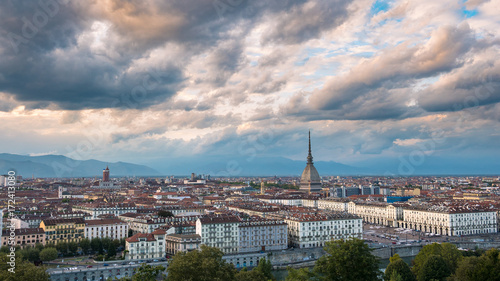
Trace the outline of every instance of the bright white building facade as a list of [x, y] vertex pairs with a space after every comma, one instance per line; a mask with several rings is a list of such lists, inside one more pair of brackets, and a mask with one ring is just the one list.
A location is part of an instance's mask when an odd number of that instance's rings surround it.
[[323, 247], [326, 242], [337, 239], [362, 238], [363, 228], [362, 223], [362, 219], [356, 216], [347, 213], [341, 214], [340, 213], [335, 215], [319, 215], [315, 216], [307, 215], [295, 214], [288, 216], [285, 220], [288, 226], [289, 245], [298, 248], [306, 248]]
[[242, 221], [239, 225], [239, 251], [240, 253], [287, 249], [288, 245], [287, 224], [282, 220], [274, 220], [251, 218], [250, 220]]
[[74, 211], [82, 211], [88, 213], [92, 216], [92, 219], [98, 218], [98, 216], [107, 214], [111, 214], [117, 216], [126, 213], [137, 213], [137, 207], [132, 203], [84, 203], [86, 204], [81, 204], [73, 206], [72, 209]]
[[104, 219], [100, 220], [86, 220], [85, 223], [84, 237], [89, 239], [98, 238], [102, 238], [107, 237], [113, 239], [118, 239], [127, 238], [128, 232], [129, 227], [127, 223], [122, 221], [118, 219]]
[[404, 214], [404, 221], [400, 222], [399, 226], [424, 232], [440, 235], [456, 236], [498, 233], [498, 227], [497, 212], [493, 211], [487, 212], [483, 211], [469, 212], [459, 212], [435, 210], [427, 209], [406, 208], [403, 210]]
[[348, 208], [347, 208], [349, 201], [349, 200], [334, 198], [336, 199], [322, 199], [318, 200], [317, 207], [320, 209], [330, 210], [340, 212], [347, 212]]
[[145, 234], [141, 233], [136, 234], [126, 239], [126, 250], [129, 252], [125, 255], [127, 260], [146, 259], [156, 259], [161, 258], [165, 256], [165, 231], [161, 230], [157, 230], [153, 232]]
[[203, 216], [196, 221], [196, 234], [200, 235], [202, 244], [213, 247], [217, 247], [225, 254], [237, 253], [239, 250], [239, 228], [240, 220], [238, 217], [229, 215], [220, 215], [214, 216]]

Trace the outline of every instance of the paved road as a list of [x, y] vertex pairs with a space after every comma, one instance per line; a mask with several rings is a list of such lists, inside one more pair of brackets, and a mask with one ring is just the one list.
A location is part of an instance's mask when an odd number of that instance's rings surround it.
[[[110, 262], [109, 261], [108, 266], [104, 266], [101, 262], [101, 264], [97, 263], [93, 264], [91, 268], [87, 268], [87, 265], [64, 265], [69, 267], [61, 268], [63, 267], [57, 268], [51, 268], [46, 271], [50, 274], [65, 272], [80, 271], [87, 271], [107, 269], [124, 268], [139, 267], [141, 264], [134, 262], [134, 264], [130, 264], [130, 262], [118, 262], [114, 263]], [[158, 262], [152, 262], [147, 264], [154, 266], [158, 265], [167, 266], [167, 261], [160, 261]]]

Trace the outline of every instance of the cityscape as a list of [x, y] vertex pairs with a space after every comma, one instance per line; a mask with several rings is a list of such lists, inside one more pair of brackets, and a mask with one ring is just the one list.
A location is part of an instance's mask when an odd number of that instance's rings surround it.
[[[276, 272], [289, 266], [300, 267], [310, 266], [324, 254], [323, 248], [329, 241], [355, 238], [363, 240], [380, 259], [387, 259], [395, 254], [411, 259], [426, 245], [434, 243], [451, 243], [461, 250], [495, 247], [500, 247], [500, 176], [425, 176], [413, 177], [321, 176], [314, 165], [310, 136], [305, 168], [300, 177], [257, 177], [217, 178], [193, 173], [188, 177], [112, 177], [112, 169], [105, 167], [100, 178], [27, 178], [7, 174], [1, 177], [3, 208], [10, 213], [4, 215], [1, 242], [6, 251], [12, 242], [21, 249], [52, 246], [57, 249], [55, 256], [48, 260], [50, 280], [104, 280], [134, 276], [141, 264], [163, 265], [168, 268], [169, 259], [177, 254], [201, 250], [201, 245], [218, 248], [223, 254], [223, 260], [238, 269], [257, 267], [262, 258], [268, 259]], [[108, 239], [109, 246], [94, 252], [94, 241]], [[15, 186], [15, 210], [11, 210], [8, 189]]]
[[494, 281], [500, 277], [500, 0], [428, 1], [382, 0], [295, 0], [279, 1], [211, 0], [207, 1], [161, 0], [21, 0], [0, 2], [0, 276], [0, 280], [11, 281], [216, 281]]

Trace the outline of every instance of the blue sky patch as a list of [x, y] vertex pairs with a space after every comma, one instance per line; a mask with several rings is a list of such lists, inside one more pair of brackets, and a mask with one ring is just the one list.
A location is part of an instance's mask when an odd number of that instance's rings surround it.
[[464, 9], [462, 11], [463, 15], [467, 18], [470, 18], [476, 15], [477, 15], [478, 11], [476, 9], [472, 10], [468, 10]]
[[373, 4], [371, 8], [370, 13], [372, 15], [378, 14], [379, 12], [386, 11], [390, 8], [389, 1], [385, 0], [376, 0], [374, 4]]

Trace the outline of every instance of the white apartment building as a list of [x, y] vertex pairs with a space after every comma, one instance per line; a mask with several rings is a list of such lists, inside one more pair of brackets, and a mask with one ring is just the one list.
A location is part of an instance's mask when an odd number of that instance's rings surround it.
[[89, 239], [98, 238], [102, 238], [107, 237], [113, 239], [118, 239], [127, 238], [128, 232], [129, 227], [127, 223], [122, 221], [118, 219], [104, 219], [100, 220], [86, 220], [85, 223], [84, 237]]
[[349, 200], [337, 198], [331, 198], [327, 199], [322, 199], [318, 200], [317, 205], [318, 209], [330, 210], [340, 212], [346, 212], [348, 211], [348, 207]]
[[149, 216], [142, 216], [134, 219], [128, 222], [130, 229], [135, 233], [150, 233], [154, 231], [156, 229], [162, 226], [165, 226], [169, 221], [169, 219], [164, 217], [159, 217], [153, 218]]
[[318, 199], [302, 199], [302, 206], [304, 207], [308, 207], [317, 208], [318, 206]]
[[170, 235], [166, 235], [165, 239], [166, 241], [166, 250], [167, 254], [174, 255], [179, 252], [190, 252], [188, 251], [198, 250], [201, 242], [201, 237], [197, 234], [174, 234]]
[[239, 251], [240, 253], [287, 249], [288, 245], [287, 224], [282, 220], [271, 220], [254, 217], [248, 220], [239, 222]]
[[165, 256], [165, 231], [161, 230], [157, 230], [153, 232], [145, 234], [141, 233], [136, 234], [126, 239], [126, 250], [129, 252], [125, 255], [127, 260], [144, 259], [154, 259], [161, 258]]
[[212, 215], [200, 217], [196, 222], [196, 234], [200, 235], [201, 239], [201, 244], [205, 244], [205, 245], [218, 248], [225, 254], [237, 253], [239, 250], [239, 226], [240, 220], [238, 217], [230, 215]]
[[325, 199], [327, 200], [318, 200], [318, 209], [341, 210], [346, 207], [347, 212], [361, 217], [363, 221], [386, 226], [406, 228], [433, 234], [453, 236], [495, 233], [500, 232], [500, 211], [480, 204], [476, 202], [437, 202], [413, 204], [403, 203], [395, 203], [391, 204], [380, 202], [352, 201], [347, 203], [339, 200]]
[[496, 211], [471, 211], [453, 209], [412, 207], [404, 209], [404, 220], [399, 223], [400, 227], [412, 229], [428, 233], [432, 233], [440, 235], [456, 236], [494, 233], [498, 233], [498, 220]]
[[345, 213], [313, 215], [297, 213], [292, 213], [284, 219], [288, 226], [289, 244], [294, 247], [299, 248], [307, 248], [320, 247], [324, 246], [326, 242], [337, 239], [362, 238], [363, 228], [362, 223], [362, 219], [354, 215]]
[[82, 204], [76, 205], [72, 207], [72, 211], [82, 211], [88, 213], [92, 216], [92, 219], [98, 218], [98, 216], [106, 214], [112, 214], [116, 216], [126, 213], [136, 213], [137, 211], [135, 204], [131, 203], [86, 203]]
[[273, 204], [278, 204], [290, 206], [301, 206], [303, 205], [303, 201], [302, 197], [296, 196], [278, 196], [274, 197], [270, 196], [263, 195], [265, 196], [258, 196], [257, 198], [261, 201]]
[[391, 204], [384, 203], [380, 202], [350, 202], [347, 204], [348, 212], [354, 214], [362, 218], [366, 222], [387, 226], [393, 227], [397, 227], [397, 221], [403, 219], [403, 212], [401, 207]]

